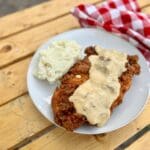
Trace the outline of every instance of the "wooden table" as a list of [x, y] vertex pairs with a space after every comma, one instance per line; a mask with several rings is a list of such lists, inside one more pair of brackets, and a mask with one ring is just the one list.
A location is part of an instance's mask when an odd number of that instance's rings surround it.
[[[148, 140], [150, 137], [150, 133], [148, 131], [150, 127], [149, 125], [150, 121], [149, 117], [150, 113], [150, 103], [148, 103], [140, 116], [128, 125], [122, 128], [110, 133], [98, 135], [81, 135], [67, 132], [56, 127], [42, 116], [34, 106], [27, 92], [26, 79], [27, 69], [33, 54], [39, 46], [49, 38], [62, 32], [75, 28], [79, 28], [79, 24], [75, 18], [69, 13], [70, 9], [81, 2], [80, 0], [52, 0], [30, 8], [7, 16], [0, 18], [0, 150], [12, 149], [31, 150], [73, 150], [110, 150], [116, 148], [121, 149], [126, 148], [129, 150], [146, 150], [150, 149], [150, 143]], [[150, 0], [138, 0], [143, 12], [146, 13], [150, 13]], [[101, 0], [82, 0], [82, 3], [92, 3], [97, 5]]]

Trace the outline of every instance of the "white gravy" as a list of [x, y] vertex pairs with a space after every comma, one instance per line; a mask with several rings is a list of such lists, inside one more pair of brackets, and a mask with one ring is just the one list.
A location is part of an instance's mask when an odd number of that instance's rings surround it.
[[81, 114], [85, 116], [89, 122], [91, 124], [99, 126], [103, 126], [108, 120], [110, 117], [110, 108], [112, 104], [116, 99], [119, 95], [120, 91], [120, 84], [118, 79], [121, 74], [126, 70], [125, 65], [127, 61], [127, 55], [123, 53], [114, 50], [112, 51], [108, 51], [101, 48], [97, 46], [95, 51], [99, 54], [97, 55], [93, 55], [89, 57], [89, 59], [91, 66], [89, 72], [89, 79], [78, 87], [73, 94], [69, 99], [74, 105], [77, 112], [77, 113]]

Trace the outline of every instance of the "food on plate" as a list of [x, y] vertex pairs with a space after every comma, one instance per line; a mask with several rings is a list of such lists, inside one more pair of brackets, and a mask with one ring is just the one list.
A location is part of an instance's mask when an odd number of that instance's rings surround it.
[[60, 40], [62, 41], [56, 41], [51, 44], [48, 49], [41, 51], [39, 55], [39, 59], [36, 70], [34, 73], [35, 77], [42, 80], [47, 80], [51, 83], [56, 81], [62, 77], [74, 64], [77, 60], [81, 59], [81, 49], [79, 45], [74, 41]]
[[87, 54], [83, 60], [80, 60], [72, 66], [66, 74], [62, 77], [60, 86], [56, 88], [52, 98], [52, 110], [53, 108], [55, 122], [59, 125], [67, 129], [68, 130], [72, 131], [77, 128], [84, 124], [96, 125], [100, 127], [106, 124], [106, 123], [110, 117], [112, 110], [122, 102], [123, 97], [125, 93], [129, 88], [131, 84], [133, 76], [140, 73], [140, 67], [138, 63], [138, 55], [131, 56], [114, 50], [112, 51], [108, 51], [97, 46], [95, 47], [90, 47], [86, 48], [85, 53]]

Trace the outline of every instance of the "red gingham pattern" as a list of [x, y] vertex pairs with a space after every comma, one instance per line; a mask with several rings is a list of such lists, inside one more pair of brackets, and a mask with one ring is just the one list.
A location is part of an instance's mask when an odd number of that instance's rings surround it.
[[150, 15], [142, 14], [139, 6], [136, 0], [109, 0], [105, 2], [104, 2], [100, 5], [96, 7], [97, 6], [91, 5], [85, 5], [83, 4], [79, 5], [72, 10], [73, 15], [78, 18], [80, 23], [82, 27], [96, 27], [96, 28], [100, 27], [110, 32], [112, 32], [122, 37], [127, 40], [131, 43], [138, 48], [145, 57], [149, 64], [150, 64]]

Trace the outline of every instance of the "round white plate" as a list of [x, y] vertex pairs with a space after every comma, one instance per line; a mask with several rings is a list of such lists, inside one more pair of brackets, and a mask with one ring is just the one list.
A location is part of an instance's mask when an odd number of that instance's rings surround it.
[[68, 40], [74, 40], [78, 43], [84, 48], [88, 46], [95, 45], [99, 45], [104, 48], [111, 49], [115, 49], [132, 55], [137, 54], [139, 57], [139, 62], [141, 66], [141, 74], [134, 77], [132, 85], [128, 92], [126, 93], [122, 104], [117, 107], [113, 112], [109, 120], [106, 125], [100, 128], [93, 126], [83, 126], [73, 132], [85, 134], [96, 134], [108, 132], [115, 130], [126, 125], [137, 117], [143, 109], [147, 99], [148, 93], [148, 84], [150, 83], [148, 67], [144, 58], [138, 50], [129, 43], [122, 39], [101, 29], [84, 28], [82, 29], [72, 30], [58, 35], [54, 37], [49, 40], [38, 49], [36, 53], [32, 59], [28, 72], [27, 79], [28, 90], [33, 102], [38, 109], [47, 119], [55, 124], [53, 117], [53, 113], [51, 107], [51, 98], [53, 94], [56, 84], [51, 85], [46, 81], [41, 81], [37, 79], [33, 76], [33, 71], [35, 70], [38, 60], [39, 52], [45, 49], [50, 45], [52, 41], [65, 39]]

